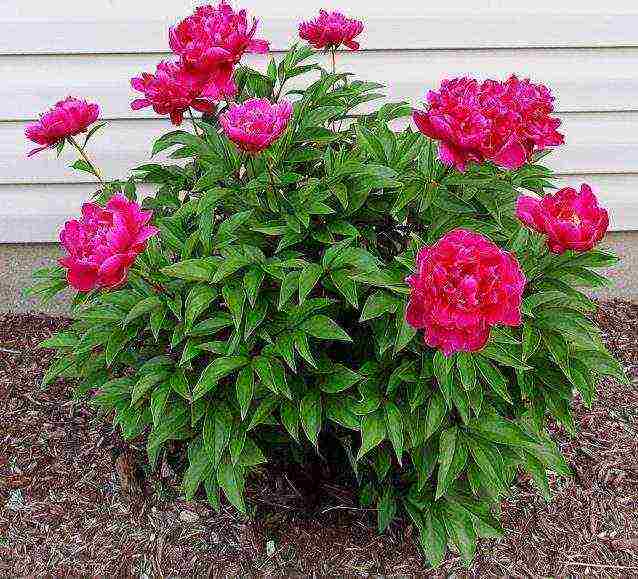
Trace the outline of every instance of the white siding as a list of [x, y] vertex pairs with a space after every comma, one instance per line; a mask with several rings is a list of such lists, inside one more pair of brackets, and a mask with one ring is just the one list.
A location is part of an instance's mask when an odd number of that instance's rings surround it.
[[[525, 0], [449, 0], [444, 7], [418, 0], [399, 0], [392, 3], [350, 0], [345, 4], [349, 13], [364, 20], [367, 28], [360, 53], [340, 53], [337, 66], [362, 78], [386, 82], [388, 97], [418, 104], [427, 90], [437, 86], [442, 78], [465, 74], [481, 77], [502, 77], [514, 72], [551, 86], [568, 143], [550, 157], [552, 167], [562, 174], [565, 183], [577, 184], [584, 179], [594, 185], [611, 211], [613, 229], [638, 229], [638, 203], [634, 202], [638, 176], [638, 5], [632, 0], [609, 0], [603, 4], [576, 0]], [[4, 0], [0, 15], [0, 165], [0, 242], [52, 241], [67, 216], [76, 212], [95, 186], [68, 169], [70, 155], [59, 160], [48, 150], [29, 160], [24, 156], [30, 147], [23, 137], [24, 126], [59, 98], [72, 94], [98, 101], [111, 126], [94, 140], [91, 151], [109, 178], [125, 176], [130, 168], [147, 160], [151, 141], [170, 126], [149, 110], [131, 111], [129, 77], [151, 68], [167, 51], [167, 27], [198, 3], [188, 0], [67, 0], [55, 3], [43, 0]], [[261, 19], [260, 36], [270, 39], [274, 50], [282, 50], [296, 37], [296, 22], [312, 16], [320, 6], [337, 8], [339, 3], [316, 0], [242, 0], [240, 4]], [[266, 57], [249, 57], [250, 63], [262, 68]]]

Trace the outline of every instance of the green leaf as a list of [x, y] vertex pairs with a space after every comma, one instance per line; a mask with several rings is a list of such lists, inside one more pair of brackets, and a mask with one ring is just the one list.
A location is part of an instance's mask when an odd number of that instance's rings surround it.
[[396, 515], [397, 507], [392, 485], [387, 485], [377, 505], [378, 513], [378, 529], [379, 533], [385, 532]]
[[249, 308], [246, 315], [244, 334], [244, 338], [247, 340], [250, 336], [260, 325], [265, 319], [267, 311], [267, 304], [265, 301], [261, 301], [251, 309]]
[[467, 565], [472, 562], [476, 549], [476, 533], [472, 519], [468, 511], [459, 506], [456, 502], [447, 500], [443, 502], [443, 511], [445, 515], [444, 521], [449, 536], [457, 547]]
[[220, 404], [214, 409], [211, 407], [205, 417], [203, 428], [203, 437], [205, 446], [208, 452], [212, 455], [215, 466], [219, 464], [225, 450], [229, 444], [233, 425], [233, 417], [228, 407], [224, 404]]
[[305, 433], [312, 444], [316, 447], [318, 444], [318, 438], [321, 427], [322, 415], [322, 406], [320, 393], [314, 390], [304, 396], [300, 403], [300, 410], [301, 422]]
[[233, 319], [235, 327], [238, 329], [240, 328], [244, 309], [245, 294], [240, 286], [234, 286], [226, 285], [222, 290], [222, 294], [225, 302], [228, 307]]
[[131, 395], [131, 405], [135, 404], [141, 399], [156, 385], [166, 378], [168, 375], [166, 371], [156, 371], [154, 372], [144, 373], [133, 387]]
[[188, 331], [188, 336], [197, 337], [208, 336], [216, 333], [220, 330], [229, 326], [233, 325], [232, 316], [225, 312], [217, 312], [212, 317], [200, 322]]
[[621, 364], [617, 361], [606, 351], [592, 350], [579, 350], [574, 353], [574, 357], [583, 362], [587, 367], [601, 375], [607, 375], [615, 378], [620, 382], [624, 384], [630, 384]]
[[440, 350], [437, 350], [433, 357], [433, 368], [435, 377], [439, 386], [440, 390], [444, 397], [447, 405], [451, 407], [452, 399], [453, 378], [452, 367], [452, 363], [453, 359], [444, 355]]
[[416, 336], [417, 330], [410, 325], [407, 321], [404, 310], [404, 315], [397, 319], [398, 325], [398, 330], [394, 346], [394, 354], [395, 356], [405, 348], [412, 340]]
[[385, 415], [387, 432], [396, 454], [399, 465], [402, 465], [403, 445], [404, 445], [403, 420], [402, 414], [399, 408], [392, 402], [387, 401], [385, 405]]
[[554, 332], [544, 331], [542, 333], [542, 339], [551, 354], [553, 359], [563, 371], [568, 378], [571, 378], [569, 366], [569, 347], [564, 337], [560, 334]]
[[335, 340], [350, 342], [353, 340], [329, 317], [320, 314], [311, 318], [302, 324], [301, 329], [308, 334], [318, 339]]
[[473, 420], [469, 426], [473, 429], [479, 432], [487, 439], [495, 442], [512, 446], [519, 446], [528, 447], [529, 443], [534, 444], [538, 442], [520, 428], [521, 427], [513, 421], [505, 418], [497, 414], [496, 411], [488, 406], [481, 414], [480, 418]]
[[533, 355], [540, 345], [541, 339], [540, 332], [533, 326], [530, 323], [526, 322], [523, 324], [522, 343], [523, 361], [527, 361]]
[[150, 297], [140, 301], [134, 306], [130, 310], [124, 320], [123, 325], [125, 326], [134, 320], [150, 312], [154, 309], [161, 305], [160, 299], [155, 296]]
[[332, 421], [346, 428], [354, 430], [359, 430], [361, 421], [354, 411], [357, 407], [358, 401], [352, 397], [340, 396], [334, 397], [328, 397], [326, 404], [326, 416]]
[[[185, 408], [175, 408], [160, 421], [155, 422], [154, 426], [148, 437], [147, 444], [147, 451], [150, 467], [154, 469], [162, 444], [169, 440], [182, 440], [190, 436], [189, 414]], [[168, 383], [166, 387], [168, 391]]]
[[499, 344], [492, 343], [484, 347], [479, 353], [480, 355], [494, 360], [504, 365], [524, 370], [529, 370], [529, 367], [522, 363], [522, 361], [518, 359], [508, 352], [506, 348]]
[[348, 205], [348, 192], [346, 186], [342, 183], [335, 183], [330, 185], [330, 189], [339, 201], [343, 209], [347, 209]]
[[188, 259], [160, 269], [162, 273], [168, 276], [191, 281], [207, 281], [211, 279], [218, 266], [219, 263], [217, 258], [201, 258], [197, 259]]
[[219, 484], [230, 503], [238, 509], [241, 513], [246, 514], [246, 509], [243, 496], [243, 488], [244, 484], [243, 473], [240, 466], [235, 466], [229, 462], [222, 462], [217, 471], [217, 479]]
[[78, 344], [78, 338], [75, 334], [68, 332], [59, 332], [38, 344], [38, 348], [56, 349], [70, 349], [76, 347]]
[[339, 293], [356, 309], [358, 309], [358, 304], [357, 287], [356, 283], [352, 278], [350, 272], [344, 269], [343, 269], [330, 272], [330, 277]]
[[363, 310], [359, 321], [361, 322], [376, 318], [386, 313], [396, 313], [399, 303], [396, 297], [386, 292], [379, 291], [370, 295], [363, 308]]
[[486, 384], [492, 388], [502, 399], [510, 403], [512, 402], [511, 397], [509, 393], [507, 380], [500, 370], [487, 359], [481, 356], [476, 356], [475, 359], [476, 364]]
[[323, 268], [318, 264], [308, 264], [300, 273], [299, 278], [299, 304], [302, 304], [320, 279], [323, 273]]
[[572, 382], [580, 392], [586, 407], [591, 408], [595, 393], [595, 386], [590, 371], [584, 363], [580, 360], [572, 360], [571, 365], [571, 380]]
[[565, 298], [565, 294], [559, 291], [549, 290], [551, 291], [544, 291], [530, 295], [524, 299], [521, 308], [522, 312], [533, 317], [537, 309], [544, 304]]
[[200, 284], [193, 287], [188, 294], [185, 304], [185, 312], [184, 321], [187, 332], [196, 320], [209, 306], [216, 298], [218, 294], [217, 289], [207, 285]]
[[466, 391], [472, 390], [476, 385], [477, 376], [476, 375], [476, 367], [473, 354], [465, 352], [458, 352], [456, 358], [456, 364], [458, 369], [462, 384]]
[[254, 374], [252, 366], [248, 365], [241, 369], [236, 380], [236, 394], [239, 405], [242, 421], [246, 416], [253, 398], [254, 392]]
[[257, 407], [250, 421], [247, 429], [248, 431], [265, 422], [270, 418], [273, 410], [279, 402], [278, 398], [274, 396], [268, 396], [263, 398]]
[[447, 413], [447, 408], [444, 400], [442, 396], [438, 391], [434, 391], [429, 399], [426, 412], [424, 428], [424, 441], [434, 434], [439, 428], [443, 422], [443, 420]]
[[261, 450], [251, 438], [246, 438], [245, 444], [237, 462], [243, 467], [254, 467], [268, 461]]
[[193, 400], [196, 400], [216, 388], [219, 381], [233, 372], [237, 369], [242, 367], [249, 363], [249, 358], [242, 356], [229, 356], [227, 357], [221, 357], [214, 360], [205, 368], [193, 390]]
[[299, 286], [300, 275], [298, 271], [293, 271], [286, 274], [281, 284], [278, 306], [278, 310], [282, 310], [288, 301], [297, 290], [298, 290]]
[[505, 485], [501, 477], [504, 467], [502, 458], [497, 447], [492, 445], [487, 442], [483, 442], [476, 437], [467, 437], [466, 439], [472, 457], [474, 461], [490, 482], [490, 486], [497, 491], [502, 493], [505, 489]]
[[259, 289], [266, 274], [260, 268], [254, 267], [248, 270], [244, 276], [243, 282], [244, 290], [251, 306], [255, 305]]
[[187, 471], [184, 473], [182, 481], [182, 491], [186, 500], [192, 500], [200, 484], [210, 473], [212, 469], [212, 461], [204, 446], [202, 439], [200, 437], [188, 445], [188, 459], [189, 465]]
[[361, 446], [357, 455], [357, 462], [371, 450], [379, 445], [386, 437], [386, 429], [384, 417], [382, 413], [379, 411], [364, 415], [361, 424], [361, 435], [362, 439]]
[[170, 385], [172, 390], [187, 400], [190, 400], [190, 396], [189, 385], [184, 372], [182, 369], [178, 369], [170, 376]]
[[346, 390], [364, 378], [361, 375], [340, 364], [335, 364], [326, 378], [324, 382], [320, 383], [320, 387], [324, 392], [331, 393], [337, 393]]
[[533, 479], [546, 501], [551, 500], [551, 493], [545, 466], [535, 456], [528, 452], [524, 452], [523, 455], [525, 462], [525, 469], [531, 474]]
[[299, 408], [297, 404], [289, 400], [286, 400], [282, 402], [280, 409], [281, 421], [286, 429], [295, 441], [299, 442]]
[[443, 562], [445, 551], [447, 544], [447, 536], [445, 526], [441, 517], [438, 512], [438, 509], [434, 509], [432, 506], [428, 506], [423, 512], [422, 517], [423, 525], [420, 531], [420, 542], [431, 565], [436, 568]]
[[461, 436], [457, 427], [451, 427], [441, 433], [439, 444], [439, 467], [437, 480], [436, 497], [437, 500], [445, 494], [450, 486], [460, 474], [466, 464], [468, 453], [467, 447]]
[[123, 329], [117, 328], [113, 332], [109, 338], [106, 347], [105, 354], [107, 366], [111, 366], [115, 360], [117, 356], [132, 338], [132, 334]]

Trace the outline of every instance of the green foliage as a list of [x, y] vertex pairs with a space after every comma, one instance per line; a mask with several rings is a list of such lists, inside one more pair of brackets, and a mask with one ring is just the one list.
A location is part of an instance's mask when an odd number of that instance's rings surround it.
[[[414, 130], [391, 131], [390, 123], [411, 113], [406, 103], [387, 104], [365, 115], [359, 106], [377, 98], [380, 85], [321, 70], [307, 47], [294, 47], [265, 74], [243, 67], [236, 75], [242, 99], [254, 96], [295, 99], [293, 119], [286, 133], [260, 156], [247, 158], [221, 134], [216, 117], [198, 120], [198, 134], [175, 130], [154, 142], [153, 154], [168, 151], [177, 164], [153, 163], [135, 168], [135, 180], [155, 184], [156, 194], [144, 200], [161, 232], [139, 258], [125, 287], [111, 292], [97, 291], [77, 296], [70, 328], [43, 343], [60, 354], [45, 376], [45, 384], [61, 376], [77, 380], [79, 393], [110, 415], [128, 440], [146, 433], [149, 462], [154, 466], [168, 441], [181, 441], [187, 449], [188, 465], [183, 478], [183, 493], [191, 498], [201, 486], [213, 505], [219, 506], [220, 491], [242, 513], [248, 509], [243, 492], [247, 475], [270, 456], [273, 429], [288, 440], [289, 448], [307, 444], [321, 449], [322, 433], [342, 442], [350, 452], [364, 502], [378, 507], [380, 531], [386, 529], [395, 516], [407, 514], [417, 527], [425, 555], [436, 566], [451, 542], [469, 563], [479, 537], [495, 537], [502, 533], [494, 513], [519, 468], [528, 472], [547, 497], [547, 471], [570, 474], [564, 460], [544, 430], [549, 415], [573, 432], [570, 402], [575, 388], [590, 405], [600, 375], [626, 380], [622, 368], [606, 350], [591, 316], [594, 305], [576, 286], [595, 287], [606, 281], [593, 268], [610, 266], [616, 258], [603, 252], [548, 254], [543, 238], [524, 229], [513, 214], [520, 189], [540, 193], [552, 184], [552, 172], [536, 163], [508, 173], [490, 165], [473, 166], [463, 175], [437, 161], [436, 145]], [[459, 226], [475, 230], [516, 254], [527, 276], [522, 327], [495, 329], [483, 351], [445, 356], [428, 348], [404, 319], [409, 291], [404, 280], [413, 268], [417, 249]], [[49, 297], [66, 286], [62, 269], [39, 270], [33, 293]], [[122, 189], [135, 195], [133, 182], [108, 184], [103, 196]], [[285, 90], [291, 79], [308, 75], [304, 90]]]

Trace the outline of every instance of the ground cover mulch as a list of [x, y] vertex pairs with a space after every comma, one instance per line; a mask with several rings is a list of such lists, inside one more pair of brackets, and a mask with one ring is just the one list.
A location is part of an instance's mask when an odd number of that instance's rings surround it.
[[144, 448], [125, 447], [115, 431], [84, 404], [71, 401], [69, 384], [59, 382], [43, 391], [39, 384], [51, 355], [35, 347], [66, 321], [42, 316], [0, 315], [0, 576], [37, 575], [161, 576], [370, 575], [551, 576], [638, 577], [638, 306], [616, 300], [603, 304], [598, 316], [610, 348], [618, 355], [635, 382], [628, 388], [606, 379], [600, 386], [598, 399], [591, 410], [575, 400], [579, 435], [574, 439], [557, 427], [554, 434], [576, 474], [572, 480], [552, 479], [553, 501], [546, 503], [525, 476], [520, 476], [512, 493], [502, 504], [505, 538], [481, 542], [477, 557], [469, 571], [453, 551], [436, 573], [428, 568], [415, 545], [415, 531], [407, 522], [396, 523], [382, 537], [376, 533], [374, 512], [358, 508], [352, 490], [325, 482], [318, 503], [309, 508], [301, 499], [297, 485], [283, 472], [265, 470], [249, 487], [249, 503], [257, 510], [254, 519], [242, 519], [226, 504], [218, 515], [203, 502], [179, 500], [176, 474], [165, 462], [156, 474], [140, 472]]

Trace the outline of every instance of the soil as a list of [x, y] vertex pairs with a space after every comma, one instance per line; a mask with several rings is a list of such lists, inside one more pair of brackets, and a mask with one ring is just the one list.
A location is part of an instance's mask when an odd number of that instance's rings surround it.
[[39, 384], [52, 354], [37, 348], [38, 343], [66, 324], [65, 320], [40, 316], [0, 315], [0, 576], [45, 575], [153, 576], [318, 575], [359, 576], [375, 575], [464, 576], [567, 576], [638, 577], [638, 306], [620, 301], [602, 303], [598, 317], [608, 344], [634, 379], [630, 388], [609, 380], [602, 381], [594, 407], [588, 410], [577, 397], [574, 404], [580, 434], [573, 438], [556, 426], [553, 433], [577, 476], [571, 479], [551, 479], [553, 499], [547, 504], [523, 474], [502, 506], [505, 538], [481, 542], [475, 562], [468, 570], [455, 552], [449, 552], [443, 565], [435, 571], [429, 569], [416, 547], [414, 529], [406, 522], [395, 522], [384, 535], [377, 535], [375, 513], [358, 507], [351, 488], [324, 481], [311, 512], [300, 498], [299, 483], [282, 471], [264, 470], [248, 488], [248, 501], [255, 511], [253, 519], [242, 518], [226, 503], [218, 515], [203, 501], [180, 500], [176, 475], [166, 461], [157, 473], [143, 473], [143, 447], [125, 446], [118, 434], [85, 404], [71, 400], [70, 385], [59, 381], [44, 391]]

